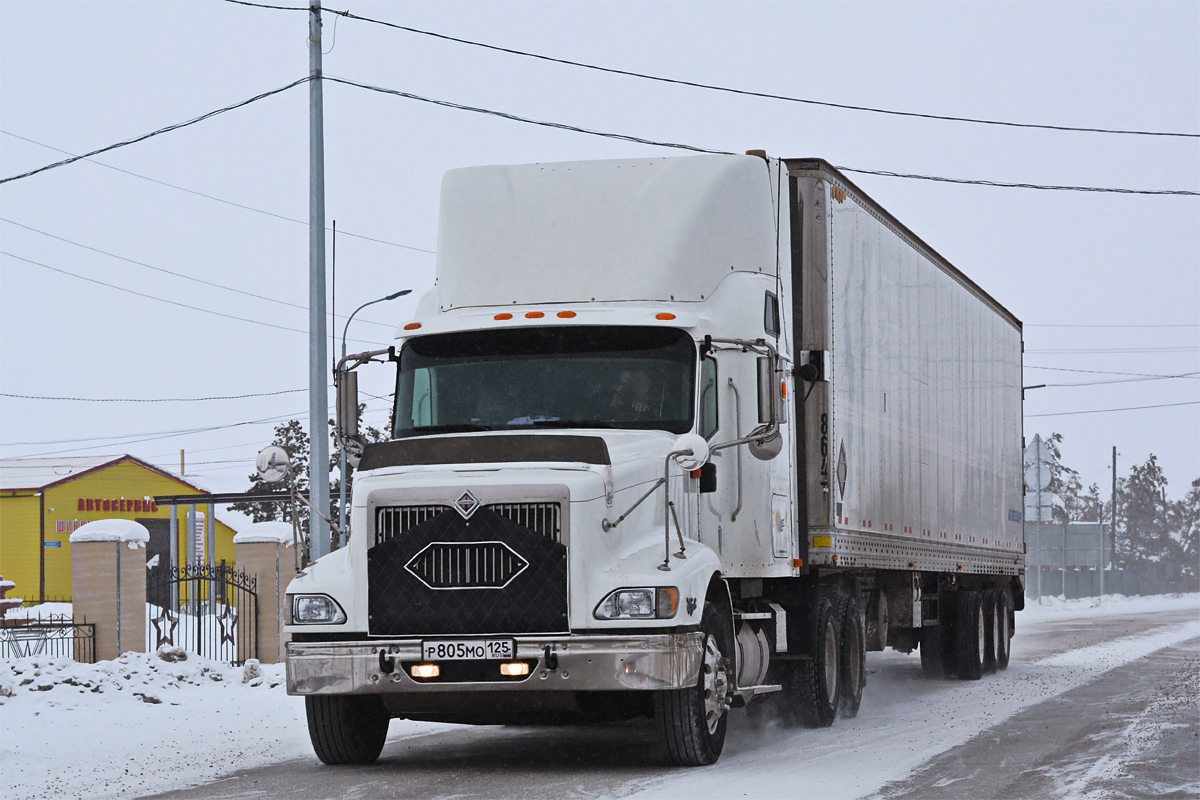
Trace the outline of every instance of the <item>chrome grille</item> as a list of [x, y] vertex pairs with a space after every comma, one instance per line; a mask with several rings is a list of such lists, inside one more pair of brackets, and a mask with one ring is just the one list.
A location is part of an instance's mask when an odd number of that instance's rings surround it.
[[407, 506], [379, 507], [376, 513], [375, 544], [378, 544], [406, 532], [410, 529], [435, 517], [450, 508], [445, 505], [414, 505]]
[[[561, 542], [560, 504], [554, 502], [491, 503], [484, 507], [557, 543]], [[407, 532], [410, 529], [429, 520], [450, 509], [448, 505], [381, 506], [376, 512], [375, 545]]]
[[433, 542], [414, 556], [404, 567], [414, 576], [428, 587], [436, 590], [482, 588], [501, 589], [509, 583], [529, 565], [527, 561], [503, 543], [494, 541], [465, 543]]
[[560, 507], [559, 503], [543, 502], [541, 503], [498, 503], [484, 506], [495, 513], [506, 518], [556, 542], [561, 542]]

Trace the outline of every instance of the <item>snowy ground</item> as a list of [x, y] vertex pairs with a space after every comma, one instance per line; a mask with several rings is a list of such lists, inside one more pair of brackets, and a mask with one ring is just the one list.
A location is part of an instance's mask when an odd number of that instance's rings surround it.
[[[597, 793], [659, 797], [791, 796], [800, 780], [812, 797], [868, 797], [932, 758], [1030, 706], [1062, 694], [1117, 667], [1200, 635], [1200, 595], [1043, 602], [1019, 613], [1013, 663], [1006, 673], [973, 683], [920, 681], [919, 658], [891, 652], [869, 654], [872, 673], [859, 718], [840, 721], [829, 731], [785, 731], [736, 723], [722, 759], [715, 767], [622, 779]], [[211, 782], [231, 772], [290, 761], [313, 762], [301, 700], [284, 694], [282, 666], [235, 668], [194, 656], [175, 662], [156, 654], [127, 654], [114, 661], [87, 666], [62, 659], [30, 657], [0, 663], [0, 766], [4, 798], [97, 797], [140, 795]], [[1130, 634], [1062, 650], [1062, 632], [1072, 628], [1071, 621], [1096, 622], [1191, 610], [1197, 613], [1166, 626], [1130, 627]], [[393, 720], [385, 755], [431, 735], [453, 730], [451, 726]], [[853, 764], [855, 769], [813, 770], [813, 763]], [[923, 734], [911, 735], [917, 721]]]

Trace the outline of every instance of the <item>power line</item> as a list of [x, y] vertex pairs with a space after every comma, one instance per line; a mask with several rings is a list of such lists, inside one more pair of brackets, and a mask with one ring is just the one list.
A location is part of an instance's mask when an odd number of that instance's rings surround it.
[[294, 389], [271, 392], [225, 396], [216, 396], [181, 398], [91, 398], [56, 396], [41, 396], [5, 393], [0, 393], [0, 397], [46, 401], [64, 401], [114, 403], [118, 402], [137, 403], [194, 402], [230, 400], [276, 396], [294, 393], [307, 392], [307, 389]]
[[956, 184], [988, 186], [1003, 188], [1020, 188], [1047, 191], [1064, 191], [1094, 193], [1109, 193], [1143, 195], [1188, 196], [1200, 196], [1200, 192], [1187, 190], [1149, 190], [1061, 185], [1048, 185], [1014, 182], [1000, 182], [988, 180], [964, 179], [877, 170], [871, 170], [840, 166], [836, 167], [840, 170], [852, 173]]
[[[710, 154], [733, 155], [731, 151], [716, 150], [687, 144], [652, 140], [632, 135], [607, 132], [556, 122], [538, 120], [504, 112], [451, 102], [335, 77], [327, 74], [322, 79], [367, 90], [454, 109], [498, 117], [512, 121], [623, 141]], [[847, 172], [948, 183], [986, 186], [1000, 188], [1016, 188], [1051, 191], [1072, 191], [1092, 193], [1108, 193], [1146, 195], [1200, 196], [1200, 192], [1185, 190], [1142, 190], [1136, 189], [1014, 183], [986, 180], [966, 179], [862, 169], [835, 164], [837, 169]]]
[[115, 437], [99, 437], [71, 440], [50, 441], [42, 443], [35, 442], [4, 444], [4, 446], [35, 446], [41, 444], [60, 444], [77, 442], [100, 441], [105, 440], [105, 444], [86, 447], [78, 447], [23, 456], [23, 458], [43, 457], [75, 452], [125, 446], [145, 442], [239, 427], [274, 423], [287, 419], [306, 419], [308, 415], [290, 414], [223, 425], [148, 434], [141, 438], [131, 438], [121, 442], [114, 439], [124, 439], [131, 436], [136, 437], [142, 434], [127, 434]]
[[[0, 222], [5, 222], [35, 233], [103, 255], [162, 273], [215, 288], [229, 291], [253, 298], [307, 311], [309, 306], [289, 302], [205, 280], [156, 266], [112, 253], [5, 218], [0, 217]], [[364, 319], [369, 324], [393, 329], [396, 326]]]
[[[208, 314], [276, 329], [300, 333], [307, 335], [308, 331], [242, 317], [155, 296], [85, 276], [16, 255], [4, 250], [0, 250], [0, 254], [56, 272], [147, 299]], [[357, 343], [372, 344], [378, 343], [371, 340], [354, 339]]]
[[[329, 13], [406, 32], [502, 53], [611, 74], [732, 94], [831, 108], [896, 116], [984, 125], [1059, 131], [1166, 137], [1200, 138], [1200, 134], [1137, 130], [1113, 129], [1015, 122], [978, 118], [932, 114], [824, 101], [728, 87], [660, 76], [628, 70], [603, 66], [499, 46], [402, 25], [334, 9], [323, 8]], [[269, 9], [308, 12], [308, 8], [282, 6], [249, 2], [245, 0], [226, 0], [233, 3]]]
[[85, 154], [75, 156], [20, 174], [0, 179], [0, 184], [22, 179], [93, 156], [143, 141], [156, 136], [193, 125], [223, 113], [237, 109], [282, 92], [311, 80], [310, 75], [281, 87], [261, 93], [251, 98], [211, 111], [187, 121], [166, 126], [145, 134], [91, 151]]
[[1115, 412], [1133, 410], [1154, 409], [1159, 408], [1200, 405], [1200, 401], [1190, 401], [1186, 402], [1130, 407], [1067, 412], [1048, 413], [1038, 414], [1026, 414], [1025, 418], [1062, 416]]
[[1026, 364], [1023, 369], [1033, 369], [1037, 370], [1095, 374], [1131, 376], [1159, 378], [1171, 378], [1184, 377], [1196, 374], [1197, 373], [1190, 373], [1174, 375], [1168, 375], [1144, 373], [1139, 373], [1071, 368], [1051, 367], [1030, 365]]
[[1045, 384], [1045, 388], [1062, 388], [1084, 386], [1106, 385], [1175, 379], [1196, 378], [1200, 373], [1193, 372], [1174, 376], [1140, 377], [1111, 380], [1090, 381], [1071, 383]]
[[326, 80], [377, 92], [464, 111], [494, 116], [517, 122], [641, 144], [712, 154], [733, 155], [730, 151], [715, 150], [687, 144], [656, 141], [631, 135], [605, 132], [557, 122], [537, 120], [504, 112], [459, 104], [449, 101], [435, 99], [397, 90], [357, 82], [331, 76], [327, 74], [322, 77]]
[[1026, 354], [1052, 354], [1056, 355], [1071, 354], [1122, 354], [1145, 353], [1188, 352], [1200, 351], [1200, 347], [1186, 346], [1187, 347], [1137, 348], [1091, 348], [1036, 350], [1025, 350]]
[[1027, 323], [1024, 327], [1082, 328], [1200, 328], [1200, 324], [1191, 323], [1187, 324], [1031, 324]]
[[[91, 159], [83, 159], [93, 164], [137, 178], [234, 207], [305, 226], [309, 225], [308, 221], [295, 218], [239, 203], [150, 177]], [[341, 229], [339, 234], [372, 242], [428, 254], [437, 254], [435, 251], [358, 234]], [[76, 155], [65, 150], [1, 129], [0, 133], [35, 145], [67, 155]], [[327, 231], [333, 230], [327, 227]]]

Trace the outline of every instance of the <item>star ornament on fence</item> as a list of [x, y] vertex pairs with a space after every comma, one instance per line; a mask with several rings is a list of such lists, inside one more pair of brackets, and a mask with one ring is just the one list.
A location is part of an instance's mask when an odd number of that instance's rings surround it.
[[174, 637], [178, 622], [177, 617], [172, 613], [170, 609], [164, 606], [160, 610], [160, 614], [151, 620], [151, 622], [155, 630], [156, 644], [156, 649], [165, 645], [175, 645]]
[[220, 631], [220, 642], [222, 645], [226, 643], [234, 644], [236, 627], [238, 615], [233, 606], [229, 605], [224, 605], [221, 612], [217, 617], [217, 620]]

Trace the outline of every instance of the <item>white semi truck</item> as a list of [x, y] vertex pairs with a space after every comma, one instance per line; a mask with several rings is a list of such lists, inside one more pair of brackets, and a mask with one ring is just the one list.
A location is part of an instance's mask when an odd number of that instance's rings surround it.
[[354, 481], [348, 545], [308, 565], [289, 587], [287, 691], [305, 697], [313, 748], [326, 763], [366, 763], [378, 758], [391, 717], [495, 725], [653, 718], [668, 762], [709, 765], [721, 754], [729, 712], [772, 704], [788, 723], [820, 727], [857, 712], [866, 680], [866, 650], [917, 650], [929, 676], [974, 679], [1007, 665], [1015, 611], [1023, 606], [1022, 327], [1015, 317], [825, 161], [746, 154], [465, 168], [446, 173], [442, 188], [436, 281], [388, 350], [349, 356], [336, 369], [340, 434], [352, 449], [358, 424], [356, 368], [374, 360], [397, 364], [394, 420], [389, 441], [365, 446]]

